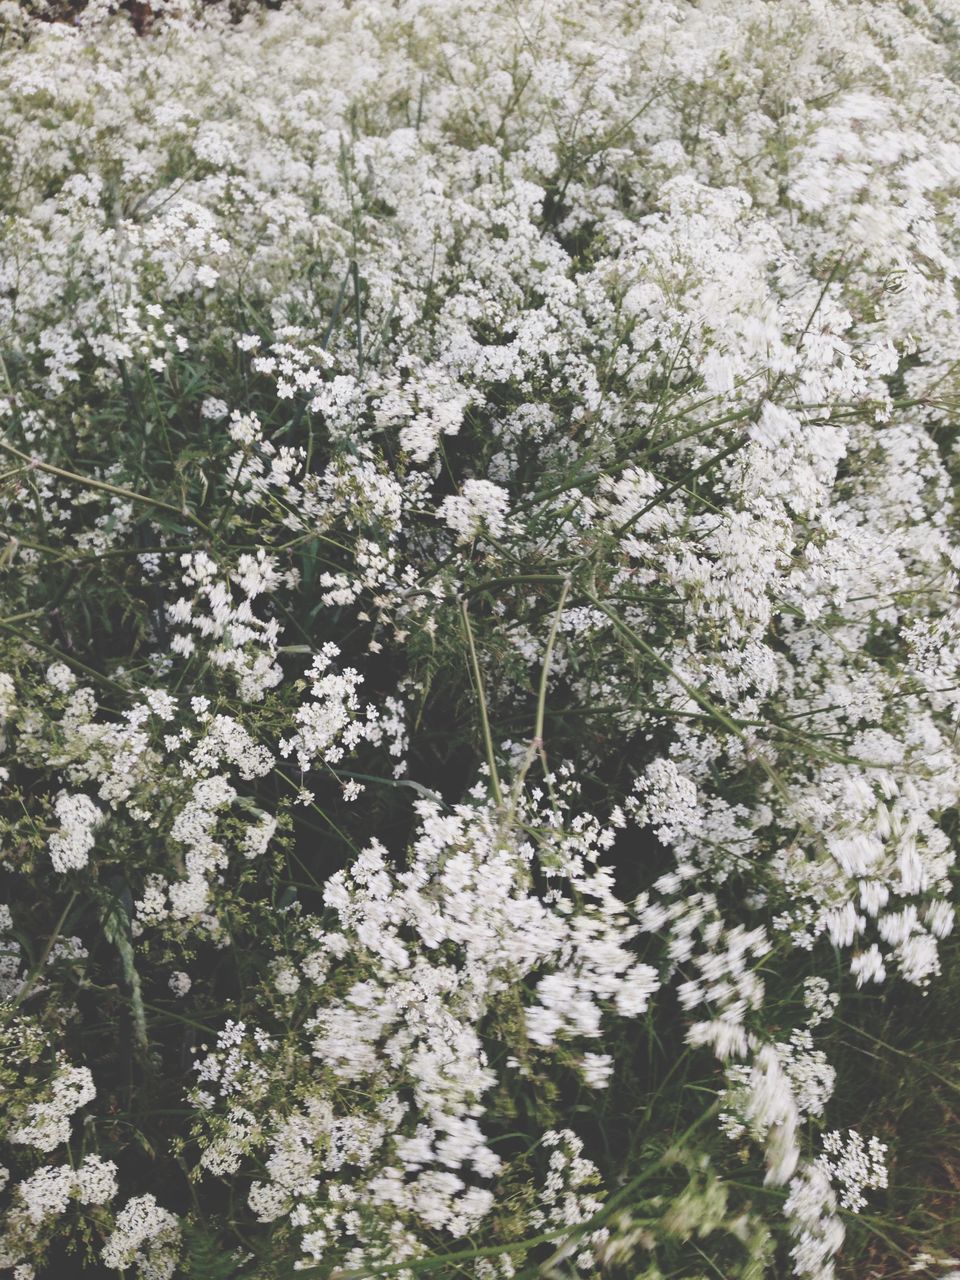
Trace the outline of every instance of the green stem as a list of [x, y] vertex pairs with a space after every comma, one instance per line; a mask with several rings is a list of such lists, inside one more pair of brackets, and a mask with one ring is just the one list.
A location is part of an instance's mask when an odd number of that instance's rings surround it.
[[468, 643], [471, 666], [478, 699], [485, 750], [491, 781], [491, 788], [496, 804], [502, 804], [503, 796], [496, 764], [492, 737], [484, 692], [483, 683], [468, 612], [466, 600], [461, 601], [461, 613]]
[[71, 895], [58, 920], [52, 932], [36, 965], [30, 970], [18, 992], [11, 1002], [12, 1008], [16, 1008], [26, 999], [33, 987], [37, 978], [43, 970], [51, 953], [53, 947], [78, 896], [78, 891], [74, 891]]
[[206, 532], [212, 532], [207, 524], [187, 510], [132, 490], [78, 474], [32, 457], [5, 441], [0, 440], [0, 449], [26, 462], [30, 467], [59, 477], [81, 485], [85, 488], [94, 488], [128, 500], [170, 512], [180, 518], [186, 519]]

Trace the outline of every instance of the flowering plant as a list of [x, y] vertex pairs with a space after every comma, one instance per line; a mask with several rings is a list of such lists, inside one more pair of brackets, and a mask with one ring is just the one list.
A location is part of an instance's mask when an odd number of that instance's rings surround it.
[[62, 23], [39, 5], [0, 0], [0, 538], [0, 1047], [0, 1267], [22, 1280], [86, 1268], [141, 1277], [594, 1276], [833, 1277], [849, 1225], [895, 1179], [896, 1141], [848, 1125], [841, 1023], [861, 1032], [889, 992], [928, 993], [948, 980], [960, 770], [957, 534], [960, 169], [957, 18], [954, 0], [643, 0], [286, 0], [280, 8], [155, 0], [133, 16], [96, 0]]

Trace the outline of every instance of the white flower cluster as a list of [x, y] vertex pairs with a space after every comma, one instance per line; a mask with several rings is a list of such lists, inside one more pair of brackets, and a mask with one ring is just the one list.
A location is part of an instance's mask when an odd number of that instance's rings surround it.
[[[542, 1145], [549, 1152], [548, 1171], [544, 1185], [539, 1193], [539, 1205], [531, 1216], [531, 1223], [539, 1229], [557, 1232], [556, 1242], [562, 1250], [566, 1238], [556, 1229], [564, 1227], [581, 1227], [601, 1210], [603, 1202], [590, 1192], [600, 1184], [599, 1172], [591, 1162], [583, 1157], [583, 1142], [572, 1130], [549, 1131], [543, 1135]], [[601, 1227], [579, 1234], [575, 1264], [587, 1272], [596, 1265], [596, 1253], [609, 1238], [609, 1230]]]
[[64, 1213], [71, 1198], [76, 1198], [83, 1205], [98, 1205], [106, 1203], [117, 1194], [116, 1165], [95, 1155], [87, 1155], [76, 1170], [69, 1166], [43, 1166], [17, 1186], [17, 1196], [28, 1219], [34, 1224], [38, 1224], [48, 1217]]
[[[628, 946], [635, 933], [596, 858], [612, 834], [595, 823], [576, 822], [569, 830], [556, 825], [559, 817], [521, 800], [524, 823], [542, 828], [541, 845], [515, 842], [491, 806], [459, 806], [449, 812], [425, 799], [416, 803], [422, 823], [404, 872], [391, 871], [383, 847], [375, 843], [325, 885], [324, 896], [337, 928], [309, 922], [299, 973], [286, 963], [273, 979], [281, 995], [305, 992], [316, 1009], [305, 1025], [311, 1042], [298, 1070], [314, 1080], [307, 1102], [293, 1109], [284, 1100], [256, 1124], [248, 1108], [270, 1096], [274, 1046], [262, 1031], [231, 1024], [197, 1066], [200, 1085], [194, 1101], [208, 1112], [217, 1104], [212, 1089], [231, 1101], [225, 1128], [211, 1116], [214, 1138], [201, 1162], [209, 1169], [234, 1169], [256, 1135], [267, 1141], [266, 1180], [253, 1183], [249, 1203], [263, 1222], [284, 1216], [304, 1230], [304, 1250], [315, 1259], [326, 1258], [345, 1230], [365, 1243], [351, 1254], [350, 1266], [370, 1265], [401, 1238], [388, 1228], [410, 1222], [458, 1237], [477, 1229], [496, 1204], [490, 1184], [503, 1164], [480, 1127], [484, 1096], [499, 1082], [476, 1029], [528, 977], [531, 997], [516, 1028], [515, 1054], [530, 1058], [600, 1037], [604, 1015], [640, 1016], [660, 983], [652, 967], [637, 962]], [[569, 1203], [553, 1194], [543, 1221], [581, 1222], [591, 1207], [571, 1216], [574, 1191], [594, 1166], [575, 1160]], [[583, 1074], [595, 1088], [609, 1078], [602, 1055], [586, 1054]], [[338, 995], [338, 967], [347, 956], [360, 962], [360, 976]], [[345, 1163], [364, 1171], [352, 1184], [330, 1181]], [[538, 865], [552, 887], [541, 897], [532, 886]], [[319, 1090], [311, 1059], [330, 1081]], [[506, 1071], [526, 1070], [514, 1055]], [[578, 915], [569, 915], [574, 896], [581, 903]]]
[[[183, 656], [190, 656], [197, 648], [195, 634], [212, 643], [205, 646], [204, 653], [218, 667], [231, 671], [236, 679], [239, 693], [244, 701], [257, 702], [282, 679], [282, 673], [276, 661], [276, 649], [279, 625], [276, 619], [261, 620], [255, 614], [251, 603], [256, 597], [273, 592], [288, 575], [281, 575], [274, 559], [261, 548], [255, 556], [241, 554], [234, 570], [227, 574], [221, 574], [215, 561], [205, 552], [185, 553], [180, 557], [183, 570], [182, 583], [192, 594], [180, 597], [166, 608], [167, 621], [176, 628], [191, 628], [175, 631], [170, 643], [172, 651]], [[234, 599], [235, 592], [239, 593], [239, 602]]]
[[116, 1216], [114, 1227], [101, 1252], [102, 1260], [107, 1267], [120, 1270], [136, 1265], [143, 1280], [169, 1280], [176, 1268], [180, 1243], [180, 1229], [176, 1216], [159, 1205], [153, 1195], [147, 1194], [129, 1200]]
[[457, 533], [460, 540], [468, 540], [485, 530], [496, 537], [501, 537], [504, 531], [509, 499], [505, 489], [486, 480], [469, 479], [464, 482], [460, 494], [445, 497], [437, 510], [438, 517]]
[[798, 1176], [791, 1181], [784, 1211], [789, 1223], [791, 1234], [797, 1239], [791, 1250], [796, 1275], [814, 1280], [831, 1280], [835, 1273], [833, 1259], [843, 1243], [845, 1232], [842, 1222], [837, 1213], [837, 1202], [828, 1176], [816, 1161], [804, 1166]]
[[[118, 1194], [117, 1165], [94, 1154], [87, 1154], [78, 1165], [41, 1166], [15, 1185], [12, 1205], [6, 1216], [4, 1235], [0, 1240], [0, 1268], [11, 1270], [14, 1276], [32, 1280], [35, 1273], [29, 1260], [32, 1242], [45, 1230], [55, 1227], [54, 1221], [66, 1213], [72, 1202], [88, 1208], [106, 1206]], [[7, 1180], [8, 1171], [0, 1168], [0, 1189]]]
[[13, 918], [9, 906], [0, 902], [0, 1001], [9, 1002], [20, 988], [21, 948], [17, 940], [12, 934]]
[[97, 1093], [89, 1068], [63, 1065], [52, 1078], [50, 1097], [31, 1105], [24, 1120], [11, 1129], [8, 1136], [10, 1141], [25, 1144], [47, 1153], [70, 1139], [70, 1118], [77, 1110], [93, 1101]]
[[857, 1131], [850, 1129], [845, 1137], [840, 1131], [830, 1131], [822, 1139], [823, 1152], [817, 1162], [824, 1172], [840, 1185], [840, 1200], [843, 1207], [856, 1214], [867, 1204], [864, 1190], [887, 1188], [888, 1174], [885, 1161], [887, 1146], [872, 1136], [866, 1143]]
[[94, 830], [104, 815], [87, 796], [80, 794], [72, 795], [62, 792], [54, 804], [54, 812], [60, 824], [60, 829], [50, 837], [49, 844], [50, 859], [55, 870], [60, 873], [82, 868], [87, 865], [90, 852], [95, 842]]
[[280, 741], [280, 751], [285, 757], [295, 751], [302, 772], [309, 771], [316, 761], [326, 764], [340, 762], [347, 751], [373, 731], [379, 734], [374, 707], [362, 708], [357, 693], [363, 677], [355, 670], [349, 667], [339, 674], [329, 669], [339, 651], [335, 645], [327, 644], [313, 659], [310, 673], [312, 701], [301, 706], [297, 713], [297, 731], [291, 738]]

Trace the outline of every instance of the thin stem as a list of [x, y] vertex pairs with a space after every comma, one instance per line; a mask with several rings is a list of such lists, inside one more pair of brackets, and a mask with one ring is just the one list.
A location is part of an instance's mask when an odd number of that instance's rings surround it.
[[51, 934], [37, 963], [29, 973], [12, 1001], [12, 1008], [16, 1008], [26, 999], [34, 985], [38, 976], [43, 970], [52, 951], [53, 947], [80, 892], [75, 890], [71, 895], [58, 920]]
[[546, 697], [549, 676], [558, 628], [571, 585], [569, 577], [564, 580], [560, 598], [548, 638], [541, 674], [533, 740], [542, 747], [544, 732]]
[[498, 805], [502, 804], [503, 797], [495, 759], [494, 748], [484, 692], [481, 672], [477, 656], [466, 600], [461, 601], [461, 613], [468, 643], [471, 666], [478, 699], [486, 756], [490, 773], [491, 787], [495, 801]]
[[159, 499], [144, 495], [132, 490], [78, 474], [32, 457], [5, 441], [0, 440], [0, 449], [26, 462], [30, 468], [43, 471], [79, 484], [86, 488], [94, 488], [138, 503], [167, 511], [194, 524], [206, 532], [212, 532], [207, 524], [184, 508], [178, 508]]

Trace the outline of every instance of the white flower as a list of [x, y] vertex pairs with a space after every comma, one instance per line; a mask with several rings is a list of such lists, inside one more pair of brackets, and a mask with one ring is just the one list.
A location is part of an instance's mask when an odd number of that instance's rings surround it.
[[106, 1203], [116, 1195], [118, 1190], [117, 1179], [117, 1166], [111, 1161], [107, 1161], [94, 1154], [86, 1155], [75, 1173], [75, 1193], [82, 1204], [89, 1205], [100, 1205]]
[[70, 1118], [75, 1111], [91, 1102], [97, 1096], [91, 1073], [88, 1068], [69, 1066], [60, 1067], [54, 1077], [49, 1098], [30, 1105], [25, 1121], [11, 1129], [8, 1136], [11, 1142], [28, 1145], [44, 1152], [49, 1152], [70, 1139]]
[[168, 983], [169, 988], [174, 995], [178, 997], [183, 997], [191, 990], [192, 982], [188, 974], [182, 971], [175, 971], [169, 976]]
[[273, 984], [278, 993], [284, 996], [294, 995], [300, 987], [301, 981], [293, 966], [288, 961], [277, 961], [273, 967]]
[[869, 982], [882, 982], [886, 975], [886, 971], [880, 951], [876, 944], [872, 944], [867, 949], [853, 957], [850, 964], [851, 972], [857, 980], [858, 988]]
[[873, 1136], [865, 1144], [858, 1131], [850, 1129], [845, 1137], [838, 1131], [830, 1131], [822, 1139], [823, 1153], [816, 1162], [824, 1172], [839, 1183], [841, 1204], [852, 1212], [857, 1213], [867, 1204], [864, 1190], [887, 1188], [888, 1176], [884, 1157], [888, 1147]]
[[216, 397], [206, 397], [201, 404], [201, 416], [206, 419], [217, 420], [227, 416], [229, 412], [229, 408], [226, 402]]
[[591, 1088], [603, 1088], [608, 1084], [613, 1071], [614, 1062], [611, 1056], [606, 1054], [586, 1053], [581, 1060], [581, 1068], [584, 1079]]
[[495, 537], [503, 536], [510, 499], [504, 489], [488, 481], [471, 479], [464, 482], [459, 494], [446, 497], [440, 506], [436, 515], [459, 535], [460, 540], [469, 540], [485, 530]]
[[95, 842], [94, 830], [103, 819], [102, 811], [84, 794], [71, 795], [62, 791], [54, 804], [54, 812], [61, 825], [60, 830], [49, 837], [48, 848], [54, 869], [60, 873], [83, 868], [87, 865], [89, 853]]
[[219, 278], [219, 273], [208, 264], [202, 264], [196, 271], [195, 277], [198, 283], [203, 286], [211, 289], [216, 283]]
[[53, 663], [46, 670], [46, 680], [49, 685], [60, 693], [67, 693], [76, 685], [76, 676], [65, 663]]
[[129, 1200], [116, 1217], [113, 1230], [102, 1249], [101, 1257], [105, 1266], [119, 1270], [135, 1265], [143, 1267], [152, 1280], [170, 1280], [176, 1265], [180, 1235], [178, 1221], [173, 1214], [159, 1206], [153, 1195], [149, 1193]]

